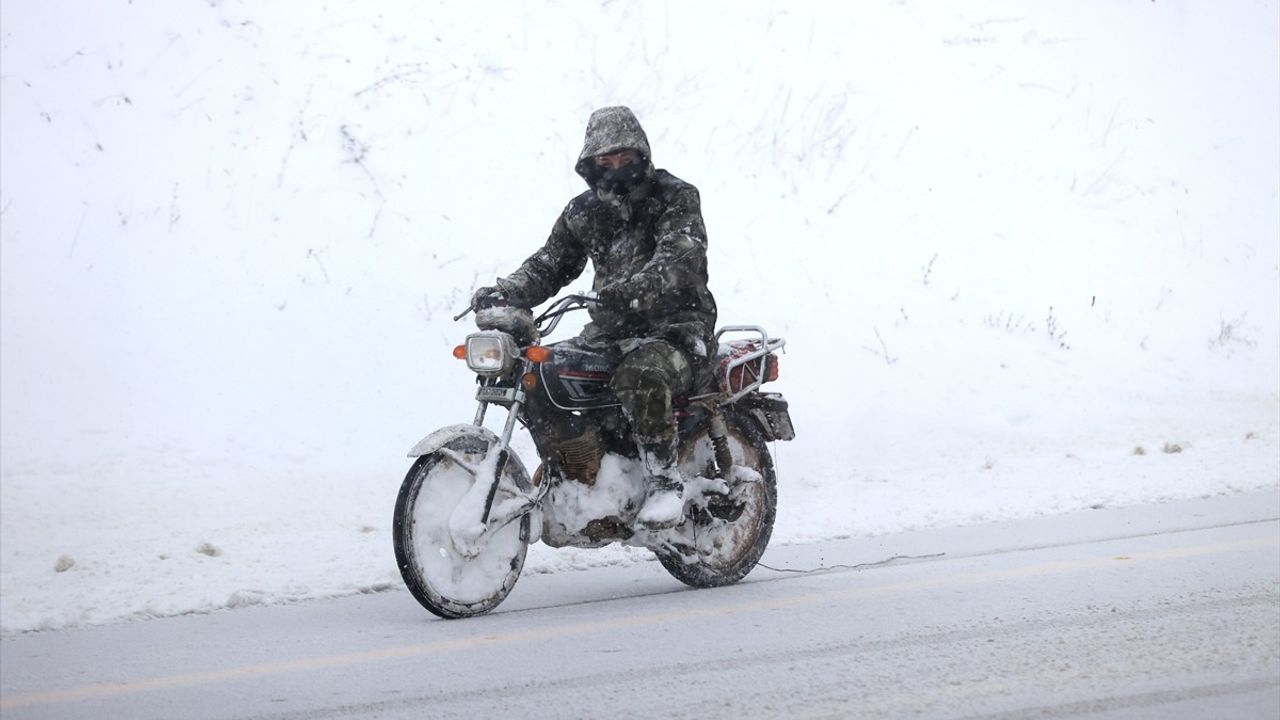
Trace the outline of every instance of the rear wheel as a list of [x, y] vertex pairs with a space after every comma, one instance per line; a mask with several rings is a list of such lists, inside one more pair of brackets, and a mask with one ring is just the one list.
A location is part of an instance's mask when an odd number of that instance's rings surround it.
[[[660, 562], [673, 577], [693, 587], [714, 587], [736, 583], [754, 568], [767, 547], [776, 515], [776, 476], [765, 436], [754, 419], [725, 407], [721, 412], [728, 428], [728, 443], [734, 466], [727, 496], [711, 496], [704, 505], [697, 504], [683, 525], [671, 531], [680, 550], [655, 550]], [[708, 476], [715, 467], [715, 454], [706, 423], [700, 423], [681, 442], [679, 467], [686, 480]]]
[[[444, 618], [468, 617], [490, 611], [504, 600], [518, 579], [527, 551], [530, 520], [528, 514], [502, 528], [489, 532], [483, 548], [473, 557], [464, 556], [455, 546], [449, 529], [450, 516], [477, 480], [474, 474], [445, 453], [437, 451], [419, 458], [409, 471], [401, 487], [394, 511], [393, 538], [397, 562], [406, 585], [415, 598], [429, 611]], [[445, 444], [455, 457], [473, 467], [483, 464], [492, 444], [482, 436], [463, 435]], [[507, 479], [518, 485], [517, 475], [524, 472], [513, 454], [504, 469]]]

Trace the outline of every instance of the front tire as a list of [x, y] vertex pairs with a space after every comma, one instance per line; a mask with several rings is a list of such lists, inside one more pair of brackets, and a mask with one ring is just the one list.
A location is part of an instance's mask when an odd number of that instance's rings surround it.
[[[502, 602], [512, 589], [522, 569], [528, 545], [530, 522], [529, 515], [489, 533], [485, 544], [478, 556], [466, 558], [454, 547], [449, 528], [449, 519], [454, 509], [476, 481], [475, 476], [443, 453], [436, 451], [418, 458], [402, 483], [394, 510], [393, 541], [398, 565], [405, 583], [412, 594], [427, 610], [443, 618], [463, 618], [486, 613]], [[444, 445], [473, 466], [480, 465], [490, 448], [490, 443], [482, 436], [463, 435]], [[504, 471], [512, 481], [523, 471], [516, 456], [511, 455]]]
[[[678, 534], [681, 546], [690, 549], [684, 552], [655, 551], [660, 562], [673, 577], [692, 587], [705, 588], [737, 583], [755, 567], [768, 545], [776, 515], [777, 492], [775, 470], [764, 433], [752, 417], [722, 407], [721, 412], [728, 428], [728, 441], [735, 468], [744, 474], [758, 476], [751, 481], [737, 483], [730, 507], [710, 506], [695, 512], [693, 517], [672, 532]], [[679, 468], [686, 479], [707, 475], [709, 469], [714, 468], [714, 453], [707, 422], [698, 424], [681, 442]]]

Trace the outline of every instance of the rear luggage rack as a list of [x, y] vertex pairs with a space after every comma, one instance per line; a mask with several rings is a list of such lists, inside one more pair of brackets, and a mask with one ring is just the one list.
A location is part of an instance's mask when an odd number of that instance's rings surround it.
[[[770, 338], [761, 326], [749, 325], [732, 325], [719, 328], [715, 337], [718, 345], [725, 333], [751, 333], [757, 336], [745, 341], [755, 347], [741, 355], [729, 357], [721, 367], [722, 374], [721, 385], [729, 395], [721, 404], [731, 403], [758, 389], [768, 380], [769, 356], [785, 347], [786, 341], [782, 338]], [[750, 380], [734, 391], [733, 379], [735, 370], [739, 371], [739, 380]]]

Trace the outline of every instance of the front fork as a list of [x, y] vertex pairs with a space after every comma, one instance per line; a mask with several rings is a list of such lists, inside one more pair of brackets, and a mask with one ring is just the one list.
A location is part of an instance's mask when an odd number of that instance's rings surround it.
[[[510, 443], [521, 408], [528, 397], [518, 381], [510, 391], [507, 418], [497, 444], [489, 450], [484, 461], [478, 465], [467, 462], [450, 451], [442, 450], [456, 463], [471, 472], [476, 481], [454, 510], [449, 521], [450, 532], [456, 549], [466, 557], [475, 557], [483, 549], [488, 533], [495, 531], [525, 515], [539, 504], [549, 487], [549, 482], [537, 487], [521, 487], [510, 482], [505, 489], [508, 497], [500, 502], [495, 503], [505, 470], [512, 454]], [[489, 405], [497, 401], [481, 398], [475, 416], [474, 424], [481, 427]], [[515, 377], [520, 378], [533, 369], [533, 362], [522, 358], [521, 372]]]

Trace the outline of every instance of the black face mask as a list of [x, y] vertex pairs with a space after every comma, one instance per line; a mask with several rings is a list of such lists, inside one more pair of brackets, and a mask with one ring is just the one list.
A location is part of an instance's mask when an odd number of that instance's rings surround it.
[[595, 186], [602, 191], [620, 197], [624, 197], [643, 184], [645, 177], [645, 163], [641, 161], [636, 161], [615, 169], [604, 170], [599, 173]]

